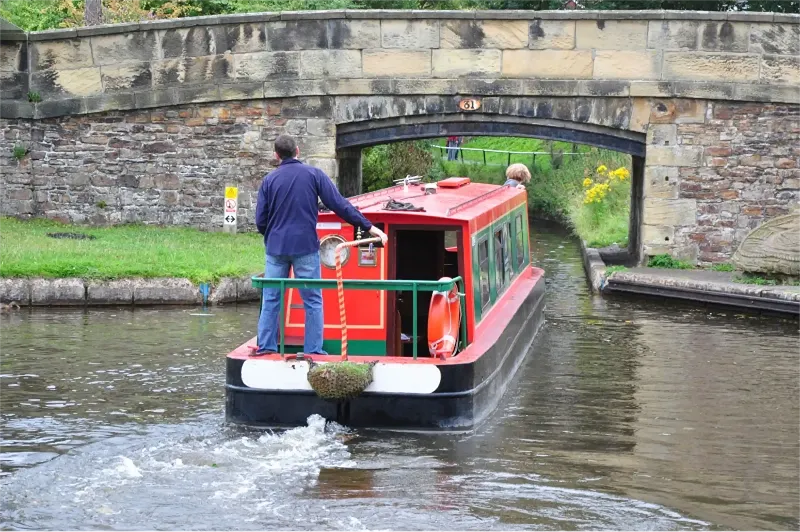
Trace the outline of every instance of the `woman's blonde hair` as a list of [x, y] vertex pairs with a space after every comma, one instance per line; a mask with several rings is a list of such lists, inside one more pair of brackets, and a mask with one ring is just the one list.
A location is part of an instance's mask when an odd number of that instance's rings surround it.
[[505, 174], [508, 179], [513, 179], [522, 183], [526, 183], [530, 181], [531, 177], [530, 171], [528, 169], [524, 164], [520, 163], [515, 163], [508, 167]]

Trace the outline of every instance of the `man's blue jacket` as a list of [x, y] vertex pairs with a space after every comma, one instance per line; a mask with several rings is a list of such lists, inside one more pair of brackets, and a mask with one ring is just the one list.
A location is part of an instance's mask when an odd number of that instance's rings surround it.
[[373, 225], [341, 195], [329, 177], [322, 171], [293, 158], [282, 161], [279, 167], [265, 176], [259, 190], [256, 209], [256, 225], [258, 230], [264, 237], [266, 253], [270, 255], [297, 256], [309, 254], [319, 250], [319, 242], [316, 228], [318, 213], [318, 197], [323, 204], [348, 223], [368, 231]]

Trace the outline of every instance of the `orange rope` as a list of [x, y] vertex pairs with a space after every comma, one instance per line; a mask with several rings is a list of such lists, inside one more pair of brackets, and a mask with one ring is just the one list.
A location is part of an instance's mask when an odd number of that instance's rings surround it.
[[341, 358], [343, 361], [347, 360], [347, 331], [345, 305], [343, 286], [343, 281], [341, 267], [341, 249], [348, 247], [354, 247], [364, 244], [381, 242], [379, 237], [348, 242], [344, 242], [336, 246], [335, 251], [335, 261], [337, 280], [337, 287], [340, 316], [341, 332], [342, 340], [341, 344], [342, 348]]

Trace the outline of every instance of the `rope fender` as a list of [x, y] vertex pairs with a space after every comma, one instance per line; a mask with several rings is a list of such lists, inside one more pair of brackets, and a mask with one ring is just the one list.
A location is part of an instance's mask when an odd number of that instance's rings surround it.
[[343, 280], [341, 268], [341, 251], [345, 248], [359, 246], [365, 244], [378, 243], [382, 240], [377, 237], [366, 239], [344, 242], [336, 246], [335, 251], [335, 264], [337, 279], [337, 291], [340, 314], [340, 323], [342, 339], [342, 346], [341, 361], [347, 361], [347, 332], [345, 303], [343, 287]]

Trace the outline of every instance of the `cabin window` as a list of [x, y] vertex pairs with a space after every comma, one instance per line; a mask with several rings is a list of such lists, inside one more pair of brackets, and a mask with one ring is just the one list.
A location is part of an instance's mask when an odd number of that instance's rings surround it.
[[502, 228], [494, 232], [495, 240], [495, 268], [497, 292], [501, 293], [508, 283], [511, 277], [511, 265], [510, 246], [508, 224], [503, 224]]
[[489, 266], [489, 244], [488, 239], [482, 239], [478, 244], [478, 255], [480, 278], [480, 305], [482, 310], [486, 309], [490, 300], [490, 292], [489, 281], [490, 277]]
[[521, 214], [516, 216], [515, 221], [516, 258], [516, 263], [518, 270], [524, 265], [525, 249], [523, 223], [523, 218]]

